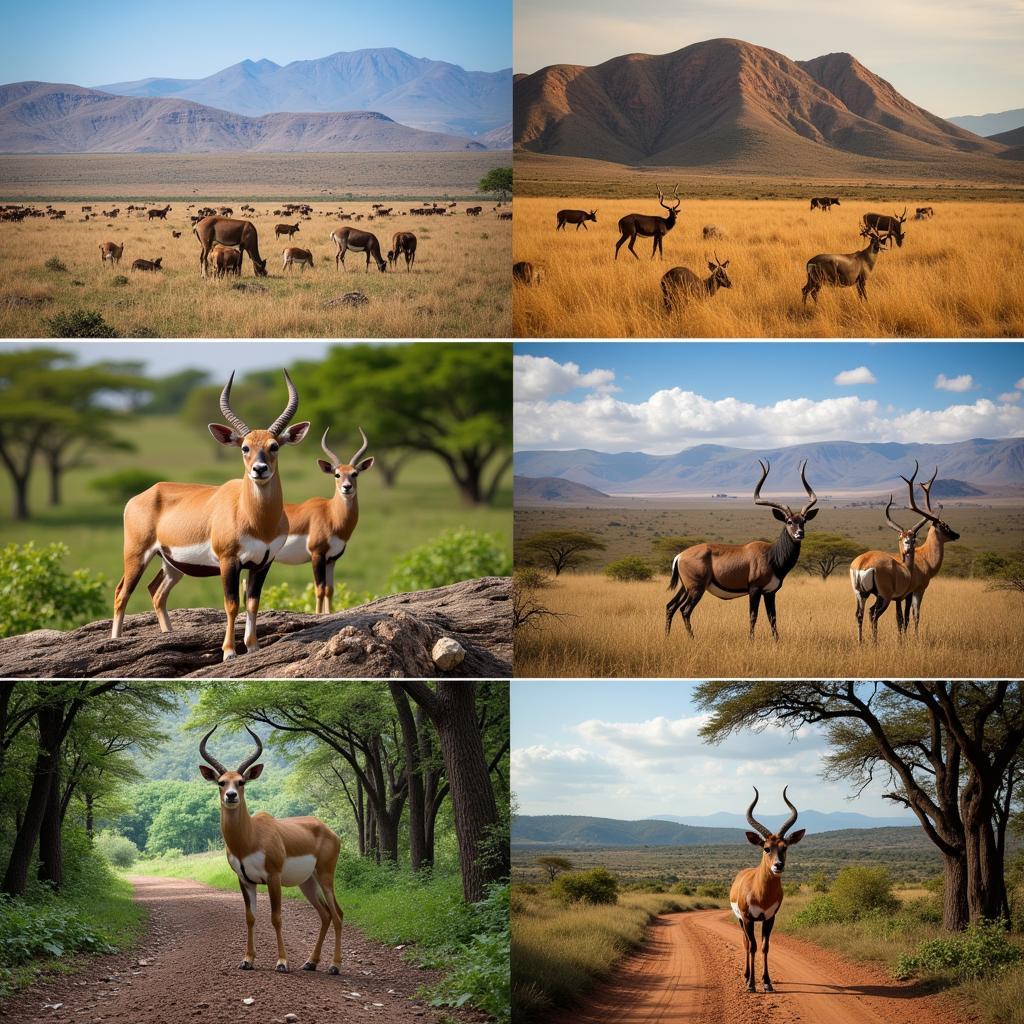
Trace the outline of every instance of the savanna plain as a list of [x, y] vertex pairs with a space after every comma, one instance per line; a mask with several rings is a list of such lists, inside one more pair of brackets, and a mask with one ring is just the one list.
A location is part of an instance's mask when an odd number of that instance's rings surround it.
[[[618, 219], [629, 213], [667, 215], [658, 203], [655, 183], [643, 181], [652, 191], [637, 198], [592, 198], [608, 191], [515, 199], [514, 261], [528, 261], [544, 273], [540, 285], [515, 285], [514, 329], [521, 337], [1018, 337], [1024, 334], [1024, 203], [1006, 200], [949, 198], [930, 186], [915, 196], [912, 190], [858, 187], [853, 196], [818, 185], [803, 198], [768, 198], [794, 190], [763, 187], [753, 199], [751, 183], [699, 200], [682, 188], [678, 220], [664, 238], [664, 259], [651, 259], [652, 239], [637, 237], [635, 260], [624, 243], [615, 261]], [[867, 301], [860, 301], [854, 288], [823, 288], [818, 303], [802, 301], [806, 261], [820, 253], [851, 254], [866, 247], [860, 233], [863, 213], [901, 214], [907, 210], [904, 245], [884, 247], [867, 281]], [[727, 260], [732, 287], [668, 311], [663, 301], [659, 280], [670, 267], [685, 266], [705, 280], [709, 260]], [[564, 207], [596, 212], [597, 220], [578, 230], [572, 225], [556, 232], [556, 213]], [[809, 196], [844, 194], [841, 205], [826, 213], [809, 209]], [[933, 206], [933, 218], [914, 221], [916, 206]], [[659, 180], [670, 201], [673, 182], [670, 170]]]

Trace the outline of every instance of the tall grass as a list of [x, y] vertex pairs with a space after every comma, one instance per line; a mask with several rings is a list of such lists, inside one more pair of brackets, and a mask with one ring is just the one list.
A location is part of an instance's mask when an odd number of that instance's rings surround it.
[[923, 601], [920, 634], [898, 642], [892, 608], [881, 621], [877, 646], [871, 642], [867, 624], [865, 644], [857, 644], [853, 597], [846, 575], [825, 582], [807, 577], [789, 576], [777, 600], [779, 643], [773, 641], [762, 609], [754, 641], [748, 640], [747, 601], [722, 601], [706, 594], [690, 618], [696, 637], [691, 640], [677, 615], [669, 638], [664, 636], [666, 581], [618, 583], [596, 574], [563, 574], [552, 589], [543, 591], [543, 603], [559, 617], [545, 619], [541, 628], [517, 632], [515, 644], [516, 676], [544, 678], [573, 677], [848, 677], [1009, 676], [1021, 673], [1021, 652], [1010, 640], [1018, 632], [1022, 606], [1019, 595], [988, 591], [982, 581], [938, 577], [932, 582]]
[[[855, 199], [827, 214], [809, 210], [805, 200], [684, 200], [676, 226], [664, 239], [664, 260], [650, 260], [651, 239], [637, 239], [635, 261], [624, 246], [613, 261], [618, 219], [629, 212], [664, 213], [653, 198], [611, 199], [570, 198], [515, 199], [514, 260], [526, 260], [545, 268], [541, 286], [514, 288], [514, 329], [520, 337], [1019, 337], [1024, 331], [1024, 224], [1020, 204], [988, 202], [935, 202], [936, 218], [923, 222], [907, 221], [905, 246], [882, 251], [868, 283], [868, 302], [859, 301], [854, 289], [824, 289], [817, 305], [800, 301], [807, 260], [818, 253], [850, 253], [865, 246], [859, 236], [860, 216], [866, 211], [893, 212], [890, 205]], [[708, 258], [716, 252], [728, 265], [733, 288], [669, 314], [663, 307], [659, 281], [671, 266], [686, 266], [705, 278]], [[555, 232], [555, 212], [562, 207], [597, 209], [597, 225]], [[722, 231], [722, 238], [704, 241], [701, 230], [712, 223]]]

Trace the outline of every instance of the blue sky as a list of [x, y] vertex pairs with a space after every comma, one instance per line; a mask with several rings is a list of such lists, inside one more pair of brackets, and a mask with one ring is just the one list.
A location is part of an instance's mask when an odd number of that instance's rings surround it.
[[5, 4], [0, 50], [0, 75], [3, 81], [38, 80], [90, 86], [147, 77], [204, 77], [242, 60], [267, 58], [280, 64], [368, 47], [396, 47], [416, 56], [453, 62], [469, 70], [493, 71], [511, 66], [511, 0], [480, 4], [465, 0], [433, 0], [428, 4], [404, 0], [370, 3], [347, 0], [299, 0], [286, 4], [254, 0], [238, 5], [184, 0], [164, 4], [111, 2], [73, 3], [66, 0], [39, 0], [30, 4]]
[[556, 343], [516, 343], [516, 443], [518, 448], [592, 448], [604, 451], [640, 450], [664, 455], [697, 443], [767, 446], [830, 440], [897, 442], [952, 442], [977, 437], [1024, 436], [1024, 346], [1018, 343]]
[[[691, 700], [694, 683], [686, 681], [512, 681], [512, 784], [522, 814], [562, 813], [637, 819], [660, 814], [683, 815], [745, 810], [754, 782], [767, 796], [772, 778], [779, 789], [788, 784], [800, 807], [822, 811], [849, 811], [887, 817], [901, 816], [891, 802], [880, 799], [885, 787], [873, 784], [853, 803], [846, 784], [823, 783], [818, 775], [827, 746], [820, 729], [805, 726], [794, 741], [788, 731], [746, 732], [715, 746], [704, 745], [695, 734], [703, 720]], [[769, 812], [783, 812], [782, 801], [775, 797], [765, 802]]]

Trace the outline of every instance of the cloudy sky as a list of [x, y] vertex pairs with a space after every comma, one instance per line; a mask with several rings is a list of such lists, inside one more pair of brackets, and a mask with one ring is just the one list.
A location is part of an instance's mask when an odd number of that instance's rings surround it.
[[750, 800], [752, 784], [761, 789], [766, 813], [785, 813], [780, 794], [785, 784], [798, 807], [823, 811], [854, 811], [860, 814], [907, 818], [891, 802], [880, 799], [885, 787], [875, 784], [852, 802], [850, 788], [818, 779], [826, 743], [817, 727], [803, 727], [794, 738], [789, 732], [773, 728], [759, 734], [744, 732], [714, 747], [703, 744], [697, 733], [704, 720], [691, 701], [694, 683], [678, 681], [515, 681], [511, 685], [512, 729], [512, 785], [522, 814], [577, 814], [634, 820], [657, 815], [698, 815], [719, 811], [744, 812]]
[[518, 449], [593, 449], [610, 452], [637, 451], [667, 455], [701, 443], [763, 448], [826, 440], [947, 443], [980, 437], [997, 438], [1024, 436], [1024, 353], [1019, 345], [994, 343], [931, 344], [803, 343], [518, 343], [515, 347], [515, 442]]
[[672, 0], [515, 0], [515, 72], [530, 73], [553, 63], [593, 65], [626, 53], [667, 53], [708, 38], [733, 37], [773, 49], [797, 61], [833, 52], [850, 52], [910, 100], [943, 117], [1024, 108], [1024, 14], [1020, 0], [982, 0], [966, 4], [956, 0], [860, 0], [856, 4], [826, 0]]

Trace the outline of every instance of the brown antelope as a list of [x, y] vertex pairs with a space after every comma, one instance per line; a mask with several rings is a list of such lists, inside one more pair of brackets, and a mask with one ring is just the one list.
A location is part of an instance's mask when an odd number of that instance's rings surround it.
[[115, 590], [112, 639], [120, 638], [127, 603], [151, 559], [159, 555], [163, 565], [148, 587], [161, 632], [172, 630], [165, 606], [169, 592], [185, 576], [221, 576], [227, 621], [222, 660], [235, 658], [235, 622], [239, 608], [238, 590], [242, 571], [247, 569], [245, 642], [248, 652], [257, 650], [256, 621], [261, 590], [275, 556], [287, 540], [287, 524], [277, 463], [280, 445], [300, 443], [310, 427], [307, 421], [288, 426], [298, 407], [298, 393], [285, 370], [289, 399], [283, 412], [266, 430], [252, 430], [232, 412], [229, 403], [233, 372], [221, 394], [220, 409], [230, 426], [211, 423], [208, 428], [219, 444], [241, 448], [244, 476], [219, 485], [159, 482], [127, 502], [124, 512], [124, 574]]
[[240, 276], [242, 263], [242, 252], [237, 249], [219, 245], [214, 248], [212, 255], [214, 260], [215, 276], [218, 278], [229, 275]]
[[524, 285], [540, 285], [543, 280], [543, 271], [541, 267], [536, 267], [531, 263], [527, 261], [518, 261], [513, 266], [513, 280]]
[[148, 220], [158, 219], [165, 220], [168, 213], [171, 209], [170, 204], [161, 209], [158, 208], [148, 209]]
[[743, 545], [704, 543], [688, 547], [673, 559], [669, 589], [678, 585], [679, 589], [666, 605], [666, 637], [670, 631], [673, 616], [678, 610], [692, 639], [690, 616], [706, 591], [721, 599], [730, 600], [747, 595], [749, 599], [750, 637], [754, 636], [759, 606], [762, 596], [774, 639], [778, 640], [776, 621], [775, 598], [787, 575], [797, 564], [806, 523], [818, 514], [816, 495], [805, 479], [805, 461], [800, 464], [800, 476], [809, 500], [796, 513], [790, 507], [759, 498], [760, 492], [770, 469], [770, 463], [760, 462], [762, 473], [754, 491], [754, 503], [772, 508], [774, 518], [785, 525], [774, 544], [759, 540]]
[[[930, 492], [937, 476], [937, 468], [928, 482], [919, 485], [925, 494], [926, 510], [920, 509], [914, 500], [914, 483], [918, 470], [918, 465], [915, 461], [915, 470], [910, 479], [902, 477], [908, 485], [910, 498], [908, 509], [920, 515], [931, 524], [925, 542], [916, 548], [913, 570], [913, 584], [911, 592], [903, 601], [905, 629], [909, 626], [912, 611], [916, 636], [919, 628], [920, 608], [924, 594], [932, 578], [940, 571], [943, 560], [945, 543], [958, 540], [961, 536], [932, 509]], [[938, 514], [943, 510], [940, 504]]]
[[731, 288], [731, 282], [726, 271], [730, 261], [720, 262], [716, 253], [713, 262], [709, 261], [707, 265], [712, 272], [707, 279], [701, 279], [692, 271], [684, 267], [674, 267], [664, 274], [660, 284], [666, 310], [672, 313], [674, 300], [683, 306], [691, 298], [706, 298], [713, 297], [719, 288]]
[[913, 584], [913, 571], [918, 531], [929, 521], [923, 518], [909, 530], [903, 528], [891, 518], [890, 511], [894, 501], [891, 494], [885, 513], [886, 522], [898, 535], [898, 555], [876, 550], [864, 552], [852, 560], [849, 571], [851, 584], [857, 603], [856, 614], [859, 642], [863, 641], [862, 630], [865, 604], [869, 596], [874, 595], [875, 601], [869, 612], [873, 638], [877, 642], [877, 622], [890, 603], [895, 602], [898, 634], [901, 638], [908, 624], [904, 618], [901, 602], [911, 591]]
[[131, 267], [131, 271], [158, 271], [162, 270], [162, 257], [152, 261], [140, 258], [135, 260]]
[[888, 242], [890, 235], [881, 236], [876, 229], [865, 227], [861, 233], [862, 237], [868, 237], [869, 241], [865, 249], [849, 254], [818, 254], [806, 263], [807, 280], [802, 290], [803, 304], [809, 295], [817, 303], [820, 290], [824, 284], [840, 287], [849, 287], [855, 285], [860, 298], [866, 301], [866, 281], [873, 269], [883, 245]]
[[207, 215], [194, 226], [194, 233], [201, 244], [200, 264], [202, 277], [207, 277], [209, 255], [215, 244], [238, 249], [249, 255], [256, 276], [267, 276], [266, 261], [260, 257], [258, 247], [258, 234], [255, 226], [251, 221], [233, 219], [218, 215]]
[[933, 208], [929, 206], [930, 207], [924, 207], [916, 208], [915, 215], [915, 220], [920, 220], [929, 219], [934, 216], [934, 212]]
[[586, 222], [588, 221], [596, 223], [596, 210], [587, 211], [579, 210], [566, 209], [558, 211], [556, 215], [557, 221], [556, 230], [564, 230], [566, 224], [575, 224], [577, 232], [582, 227], [587, 231]]
[[359, 253], [366, 253], [366, 272], [368, 272], [371, 258], [375, 261], [380, 272], [386, 272], [388, 265], [382, 258], [378, 239], [374, 234], [351, 227], [337, 227], [329, 236], [336, 246], [336, 268], [344, 268], [344, 261], [345, 253], [350, 250]]
[[389, 264], [392, 268], [396, 268], [400, 257], [404, 256], [408, 273], [415, 260], [417, 245], [417, 238], [413, 232], [396, 232], [393, 236], [392, 247], [387, 256]]
[[841, 205], [839, 197], [815, 197], [810, 200], [810, 210], [820, 209], [825, 212], [830, 212], [832, 206], [837, 206]]
[[655, 215], [633, 214], [626, 215], [617, 222], [621, 235], [615, 247], [615, 260], [622, 245], [628, 240], [628, 251], [638, 259], [634, 247], [637, 236], [653, 238], [651, 259], [656, 255], [663, 257], [662, 241], [664, 237], [675, 225], [681, 200], [678, 196], [678, 185], [672, 193], [677, 202], [671, 207], [665, 203], [662, 190], [658, 187], [659, 204], [668, 212], [667, 218]]
[[275, 239], [282, 235], [286, 235], [290, 238], [301, 229], [298, 221], [294, 225], [284, 224], [275, 224]]
[[862, 221], [864, 228], [886, 233], [886, 235], [894, 237], [898, 248], [902, 246], [904, 238], [903, 226], [907, 218], [907, 208], [905, 207], [902, 215], [888, 215], [873, 213], [868, 213], [863, 216]]
[[479, 216], [482, 211], [482, 206], [476, 206], [472, 207], [467, 207], [465, 211], [466, 215], [473, 216]]
[[333, 475], [336, 481], [334, 497], [330, 498], [313, 497], [302, 503], [284, 505], [288, 522], [288, 537], [276, 559], [284, 564], [298, 565], [311, 562], [316, 594], [316, 613], [330, 613], [334, 587], [334, 565], [345, 551], [358, 522], [357, 477], [372, 468], [374, 457], [362, 458], [369, 445], [365, 435], [359, 427], [363, 444], [346, 464], [326, 446], [327, 429], [320, 444], [329, 461], [318, 458], [317, 463], [322, 472]]
[[783, 800], [792, 812], [777, 833], [773, 833], [753, 817], [753, 811], [759, 798], [758, 790], [754, 786], [755, 798], [746, 811], [747, 820], [754, 830], [745, 833], [748, 842], [763, 849], [761, 863], [756, 867], [742, 870], [736, 875], [730, 890], [730, 903], [744, 936], [745, 960], [744, 976], [748, 993], [756, 991], [755, 976], [757, 944], [755, 934], [755, 926], [758, 921], [762, 922], [763, 988], [766, 993], [774, 991], [769, 975], [768, 958], [771, 932], [784, 895], [781, 878], [784, 871], [788, 848], [801, 841], [805, 834], [805, 829], [798, 830], [787, 837], [787, 832], [797, 822], [798, 810], [788, 799], [786, 786], [783, 792]]
[[108, 241], [99, 245], [99, 249], [101, 257], [101, 263], [109, 261], [112, 266], [119, 263], [123, 254], [124, 242], [119, 245], [113, 242]]
[[328, 973], [337, 976], [340, 972], [343, 914], [334, 891], [334, 877], [341, 844], [337, 835], [320, 820], [311, 816], [276, 819], [263, 810], [251, 816], [245, 802], [245, 785], [261, 776], [264, 765], [255, 763], [262, 753], [263, 745], [256, 733], [246, 726], [258, 749], [232, 772], [208, 753], [206, 744], [217, 725], [201, 739], [199, 750], [205, 763], [198, 766], [203, 778], [219, 786], [220, 824], [229, 864], [237, 876], [245, 905], [247, 939], [245, 956], [239, 966], [243, 970], [253, 970], [255, 960], [254, 933], [257, 885], [267, 885], [271, 909], [271, 919], [277, 938], [277, 972], [288, 972], [288, 965], [281, 927], [282, 886], [297, 886], [321, 918], [319, 935], [302, 970], [317, 970], [327, 931], [333, 923], [335, 942], [334, 954]]
[[286, 271], [295, 264], [299, 265], [303, 273], [307, 264], [311, 269], [315, 269], [314, 258], [310, 250], [294, 247], [286, 247], [282, 252], [283, 263], [282, 266], [283, 271]]
[[180, 238], [182, 235], [182, 231], [172, 230], [172, 237], [176, 239]]

